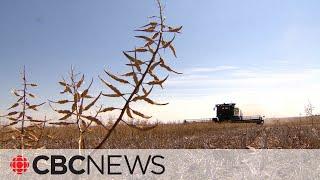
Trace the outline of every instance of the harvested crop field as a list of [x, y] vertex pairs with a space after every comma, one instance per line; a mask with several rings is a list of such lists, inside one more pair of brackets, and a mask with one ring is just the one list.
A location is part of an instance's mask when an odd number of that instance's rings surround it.
[[[264, 125], [249, 124], [202, 122], [193, 122], [182, 124], [161, 124], [149, 131], [143, 131], [134, 129], [122, 124], [118, 126], [110, 138], [104, 146], [104, 148], [119, 149], [233, 149], [256, 148], [280, 149], [303, 148], [320, 148], [320, 117], [313, 117], [311, 118], [302, 118], [280, 119], [267, 120]], [[77, 127], [71, 126], [65, 127], [49, 127], [45, 128], [42, 138], [38, 141], [39, 146], [44, 148], [57, 149], [63, 148], [72, 149], [78, 149], [78, 140]], [[85, 142], [87, 146], [84, 148], [94, 148], [108, 130], [98, 127], [92, 127], [86, 136]], [[14, 148], [16, 145], [12, 139], [9, 129], [2, 129], [1, 134], [1, 148]]]

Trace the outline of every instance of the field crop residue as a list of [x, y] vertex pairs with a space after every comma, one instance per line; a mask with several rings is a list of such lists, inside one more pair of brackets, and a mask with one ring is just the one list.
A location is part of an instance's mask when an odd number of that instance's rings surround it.
[[[266, 149], [290, 149], [294, 148], [301, 149], [313, 149], [320, 148], [320, 119], [317, 115], [313, 117], [278, 119], [268, 119], [264, 125], [237, 123], [225, 123], [203, 122], [192, 122], [181, 124], [160, 124], [154, 129], [147, 131], [142, 131], [131, 128], [123, 124], [120, 124], [110, 138], [103, 148], [132, 149], [243, 149], [247, 148]], [[42, 136], [43, 138], [39, 140], [39, 144], [43, 145], [43, 148], [56, 149], [66, 148], [67, 149], [78, 149], [78, 138], [77, 127], [71, 125], [64, 127], [46, 127]], [[94, 126], [90, 128], [88, 136], [85, 140], [88, 148], [94, 148], [96, 144], [100, 142], [104, 134], [108, 131], [102, 127]], [[1, 130], [1, 137], [0, 142], [1, 148], [6, 149], [15, 148], [13, 141], [10, 141], [12, 129], [5, 128]]]

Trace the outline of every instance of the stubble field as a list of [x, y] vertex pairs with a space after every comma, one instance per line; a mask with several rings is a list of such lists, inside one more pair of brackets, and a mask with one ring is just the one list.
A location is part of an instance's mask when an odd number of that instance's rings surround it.
[[[305, 118], [270, 119], [263, 125], [239, 123], [225, 123], [203, 122], [193, 122], [181, 124], [160, 124], [154, 129], [147, 131], [142, 131], [131, 128], [123, 124], [119, 125], [103, 148], [118, 149], [237, 149], [254, 148], [259, 149], [263, 148], [274, 149], [289, 149], [293, 148], [302, 149], [315, 149], [320, 148], [320, 118], [317, 116]], [[65, 127], [46, 127], [38, 142], [39, 146], [43, 148], [56, 149], [66, 148], [67, 149], [78, 149], [78, 138], [77, 127], [73, 126], [67, 126]], [[98, 127], [91, 127], [85, 139], [86, 148], [94, 148], [108, 130]], [[2, 129], [1, 132], [0, 144], [2, 149], [10, 149], [15, 147], [14, 141], [11, 141], [12, 136], [9, 129]]]

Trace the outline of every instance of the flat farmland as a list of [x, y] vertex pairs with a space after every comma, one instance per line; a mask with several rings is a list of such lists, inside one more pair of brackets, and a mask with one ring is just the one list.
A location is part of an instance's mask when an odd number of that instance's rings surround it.
[[[181, 124], [160, 124], [151, 130], [143, 131], [131, 128], [123, 124], [119, 125], [104, 146], [104, 148], [117, 149], [244, 149], [248, 148], [263, 149], [315, 149], [320, 148], [320, 119], [317, 115], [313, 117], [293, 118], [267, 119], [264, 125], [240, 123], [225, 123], [203, 122], [192, 122]], [[57, 127], [46, 127], [42, 133], [41, 137], [38, 142], [39, 146], [43, 148], [56, 149], [66, 148], [67, 149], [78, 149], [78, 138], [77, 127], [72, 126]], [[85, 137], [86, 148], [94, 148], [101, 140], [108, 130], [99, 127], [92, 126]], [[1, 131], [0, 146], [4, 149], [16, 148], [16, 145], [12, 139], [11, 129], [3, 128]]]

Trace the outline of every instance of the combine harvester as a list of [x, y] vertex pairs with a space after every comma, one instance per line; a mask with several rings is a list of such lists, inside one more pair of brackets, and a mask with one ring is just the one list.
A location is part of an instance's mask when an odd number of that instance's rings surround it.
[[239, 108], [237, 108], [235, 103], [226, 103], [222, 104], [217, 104], [214, 109], [216, 112], [216, 118], [212, 118], [192, 119], [188, 119], [184, 120], [184, 123], [193, 122], [206, 122], [210, 121], [219, 122], [223, 122], [242, 123], [249, 123], [264, 124], [264, 118], [261, 116], [260, 115], [256, 116], [244, 116]]
[[236, 123], [250, 123], [263, 124], [264, 122], [264, 121], [263, 117], [259, 115], [257, 116], [244, 116], [239, 108], [237, 108], [235, 103], [227, 103], [229, 104], [223, 103], [225, 104], [217, 104], [215, 108], [216, 112], [216, 118], [212, 118], [213, 121], [217, 122], [221, 122], [228, 121]]

